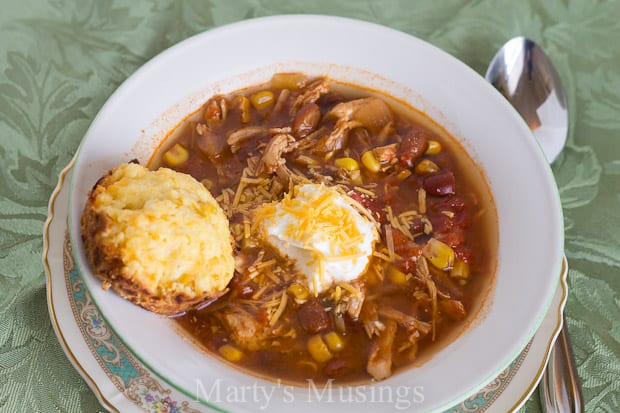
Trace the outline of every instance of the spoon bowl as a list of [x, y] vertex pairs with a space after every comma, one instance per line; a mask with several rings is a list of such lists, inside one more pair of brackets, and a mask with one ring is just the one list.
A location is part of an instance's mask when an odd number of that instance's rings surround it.
[[559, 75], [552, 63], [541, 48], [533, 41], [524, 37], [515, 37], [507, 42], [496, 54], [489, 65], [485, 78], [503, 94], [520, 114], [529, 126], [550, 163], [554, 161], [562, 150], [566, 142], [568, 127], [568, 113], [566, 99]]

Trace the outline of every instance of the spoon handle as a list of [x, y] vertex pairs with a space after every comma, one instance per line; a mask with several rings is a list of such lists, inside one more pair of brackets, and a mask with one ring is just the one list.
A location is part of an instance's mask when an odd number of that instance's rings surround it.
[[551, 352], [550, 357], [539, 387], [543, 411], [547, 413], [584, 413], [584, 404], [575, 364], [574, 357], [567, 332], [565, 319], [563, 317], [563, 325]]

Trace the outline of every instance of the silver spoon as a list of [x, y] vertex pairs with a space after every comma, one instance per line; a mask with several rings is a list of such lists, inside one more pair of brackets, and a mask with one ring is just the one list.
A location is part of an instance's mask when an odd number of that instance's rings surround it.
[[[568, 129], [568, 113], [565, 95], [559, 76], [552, 63], [538, 45], [531, 40], [524, 37], [517, 37], [510, 40], [499, 50], [490, 63], [485, 76], [487, 80], [498, 89], [521, 115], [529, 126], [550, 163], [554, 161], [565, 145]], [[539, 385], [542, 407], [545, 412], [571, 412], [580, 413], [584, 411], [583, 398], [573, 354], [566, 329], [566, 322], [563, 317], [563, 325], [552, 351], [545, 371]]]
[[552, 63], [538, 45], [531, 40], [524, 37], [515, 37], [507, 42], [495, 55], [489, 66], [485, 78], [502, 93], [521, 115], [529, 126], [550, 163], [554, 161], [564, 147], [566, 141], [568, 129], [568, 114], [565, 94], [559, 76]]

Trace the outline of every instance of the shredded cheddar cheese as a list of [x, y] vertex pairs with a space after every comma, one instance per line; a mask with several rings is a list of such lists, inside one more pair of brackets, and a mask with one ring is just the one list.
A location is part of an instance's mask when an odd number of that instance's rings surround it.
[[270, 203], [260, 207], [255, 211], [253, 225], [264, 238], [281, 254], [296, 261], [298, 268], [308, 279], [308, 287], [315, 295], [342, 278], [349, 280], [356, 278], [365, 270], [373, 251], [373, 246], [378, 238], [375, 222], [369, 220], [368, 216], [359, 212], [352, 199], [338, 191], [321, 184], [304, 184], [295, 187], [277, 203]]

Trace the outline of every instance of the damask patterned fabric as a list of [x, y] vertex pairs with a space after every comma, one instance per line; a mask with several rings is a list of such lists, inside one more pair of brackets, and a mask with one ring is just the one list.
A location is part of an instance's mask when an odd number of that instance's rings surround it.
[[[440, 2], [433, 0], [334, 0], [305, 1], [253, 0], [141, 1], [119, 0], [5, 0], [0, 3], [0, 255], [0, 412], [93, 412], [102, 410], [97, 400], [69, 363], [56, 339], [47, 312], [43, 266], [41, 261], [43, 224], [47, 214], [47, 203], [62, 168], [69, 162], [91, 121], [109, 96], [138, 67], [164, 49], [189, 36], [219, 25], [253, 17], [289, 13], [331, 14], [373, 21], [417, 36], [458, 57], [482, 75], [497, 48], [514, 35], [526, 35], [540, 43], [557, 66], [568, 95], [571, 122], [567, 148], [553, 165], [564, 209], [570, 292], [566, 313], [583, 387], [587, 412], [620, 412], [620, 70], [620, 1], [539, 0], [453, 0]], [[529, 413], [541, 411], [536, 393], [522, 410]]]

